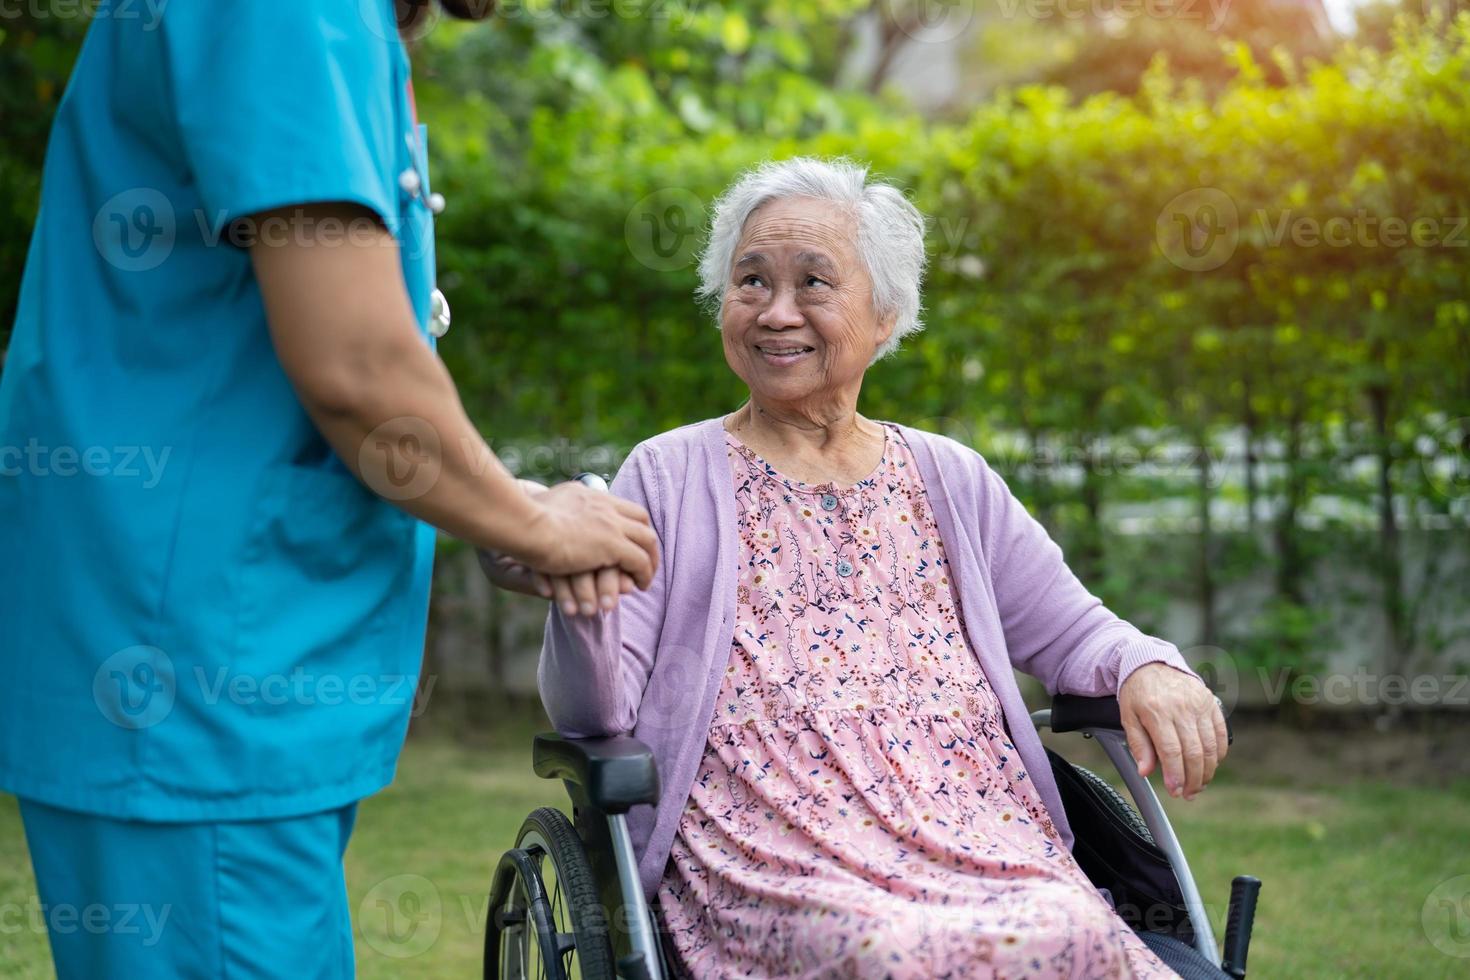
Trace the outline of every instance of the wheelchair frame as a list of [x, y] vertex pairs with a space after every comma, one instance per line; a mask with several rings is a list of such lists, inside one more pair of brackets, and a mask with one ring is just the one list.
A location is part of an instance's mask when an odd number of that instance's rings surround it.
[[[1156, 844], [1164, 853], [1183, 894], [1190, 921], [1194, 931], [1194, 945], [1206, 959], [1223, 968], [1222, 956], [1216, 945], [1212, 928], [1203, 901], [1181, 845], [1150, 782], [1138, 774], [1136, 761], [1131, 754], [1119, 720], [1118, 727], [1088, 724], [1075, 728], [1063, 728], [1062, 731], [1076, 731], [1098, 742], [1123, 780], [1136, 807], [1146, 824]], [[1066, 710], [1055, 705], [1051, 708], [1034, 711], [1030, 717], [1036, 728], [1052, 728], [1053, 712]], [[1111, 701], [1116, 713], [1116, 702], [1112, 699], [1079, 699]], [[1060, 699], [1064, 705], [1075, 699]]]
[[[630, 735], [574, 740], [551, 733], [535, 736], [532, 766], [539, 777], [563, 779], [573, 806], [573, 826], [589, 861], [602, 909], [618, 911], [607, 931], [617, 976], [626, 980], [663, 980], [671, 974], [652, 912], [641, 888], [636, 859], [625, 817], [632, 805], [655, 804], [661, 795], [657, 769], [648, 747]], [[1058, 695], [1050, 708], [1031, 713], [1032, 724], [1060, 733], [1076, 732], [1097, 740], [1124, 781], [1136, 807], [1179, 886], [1193, 931], [1193, 947], [1205, 960], [1230, 976], [1243, 979], [1259, 880], [1243, 875], [1233, 881], [1223, 952], [1216, 945], [1212, 926], [1182, 847], [1150, 782], [1139, 775], [1123, 734], [1117, 699]], [[522, 848], [507, 851], [497, 868], [488, 911], [484, 974], [487, 979], [500, 977], [500, 950], [496, 941], [514, 876], [536, 875], [536, 865]], [[527, 890], [532, 907], [523, 920], [552, 931], [550, 938], [537, 935], [548, 980], [566, 980], [562, 956], [572, 948], [570, 933], [556, 932], [544, 887], [538, 879]]]

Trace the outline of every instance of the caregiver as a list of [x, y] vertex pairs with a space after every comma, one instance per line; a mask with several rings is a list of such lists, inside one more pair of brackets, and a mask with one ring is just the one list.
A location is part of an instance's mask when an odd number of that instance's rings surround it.
[[[37, 220], [0, 392], [0, 617], [0, 787], [17, 795], [59, 977], [351, 977], [354, 949], [341, 863], [359, 800], [391, 782], [420, 667], [436, 526], [560, 581], [594, 582], [605, 608], [652, 579], [658, 547], [641, 507], [570, 484], [528, 497], [473, 428], [433, 347], [448, 310], [434, 288], [433, 214], [443, 202], [429, 190], [424, 128], [417, 124], [400, 26], [425, 6], [381, 0], [170, 0], [157, 23], [99, 8], [54, 121]], [[80, 928], [78, 912], [99, 907], [158, 929]], [[449, 13], [484, 14], [486, 3], [458, 0]]]

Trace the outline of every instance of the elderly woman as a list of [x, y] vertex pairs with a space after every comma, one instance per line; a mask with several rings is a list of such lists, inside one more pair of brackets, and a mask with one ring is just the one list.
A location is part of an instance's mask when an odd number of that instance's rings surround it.
[[857, 413], [865, 370], [919, 327], [924, 220], [903, 195], [849, 164], [799, 159], [763, 166], [739, 179], [719, 201], [701, 271], [701, 293], [716, 305], [726, 361], [751, 394], [732, 414], [663, 433], [636, 447], [611, 488], [648, 509], [664, 555], [653, 585], [600, 612], [591, 581], [558, 583], [539, 667], [540, 691], [554, 725], [570, 736], [631, 732], [653, 748], [664, 782], [659, 806], [629, 815], [643, 883], [684, 970], [696, 977], [1150, 977], [1171, 975], [1092, 887], [1069, 852], [1072, 839], [1041, 743], [1024, 707], [1011, 667], [1039, 677], [1050, 692], [1119, 696], [1130, 743], [1145, 775], [1160, 761], [1170, 792], [1191, 799], [1210, 780], [1227, 744], [1217, 702], [1171, 644], [1145, 635], [1107, 610], [1070, 572], [1059, 549], [979, 454], [949, 439]]

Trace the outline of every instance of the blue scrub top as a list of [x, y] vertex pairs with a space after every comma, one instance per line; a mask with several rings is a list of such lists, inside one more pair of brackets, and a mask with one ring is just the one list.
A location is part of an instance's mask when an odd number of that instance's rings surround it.
[[306, 416], [274, 353], [249, 255], [231, 222], [267, 209], [308, 202], [351, 201], [372, 212], [400, 241], [405, 283], [424, 331], [433, 279], [432, 219], [422, 200], [400, 189], [399, 174], [414, 165], [426, 181], [425, 136], [412, 117], [408, 62], [396, 33], [391, 0], [168, 0], [157, 25], [148, 17], [96, 14], [55, 121], [45, 163], [43, 191], [0, 392], [0, 788], [55, 806], [123, 818], [195, 820], [283, 817], [341, 806], [391, 782], [421, 666], [434, 531], [367, 491], [332, 452]]

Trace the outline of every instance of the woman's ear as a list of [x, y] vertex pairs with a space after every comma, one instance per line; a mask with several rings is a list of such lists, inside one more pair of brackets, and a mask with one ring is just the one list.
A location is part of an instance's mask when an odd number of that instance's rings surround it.
[[897, 315], [896, 312], [879, 317], [878, 327], [875, 336], [875, 352], [887, 343], [891, 337], [895, 328]]

